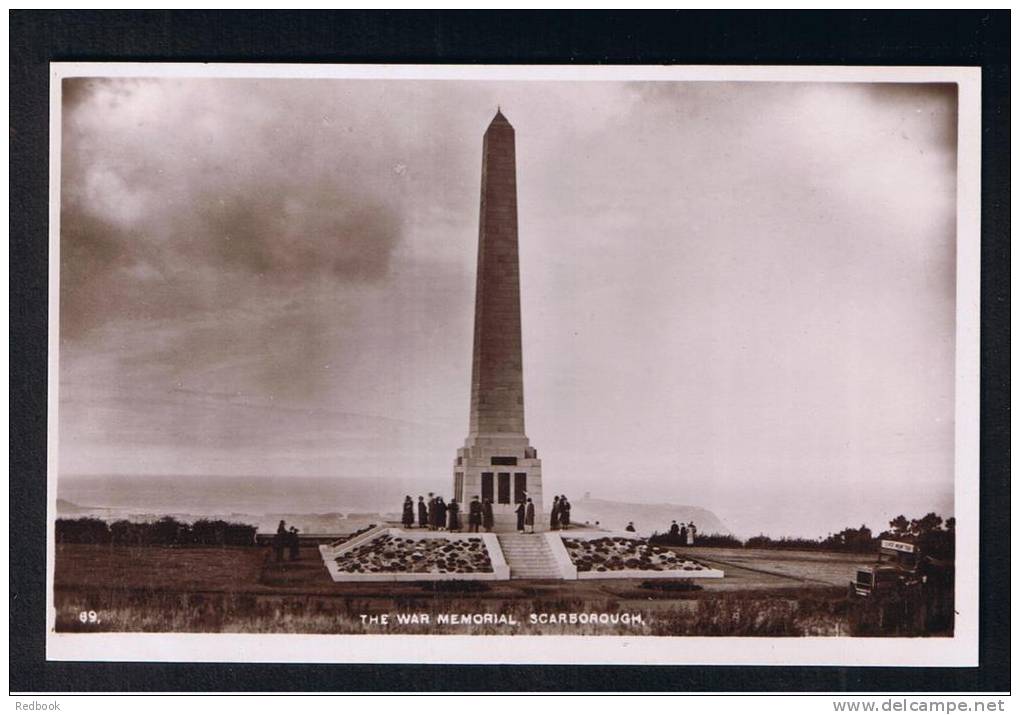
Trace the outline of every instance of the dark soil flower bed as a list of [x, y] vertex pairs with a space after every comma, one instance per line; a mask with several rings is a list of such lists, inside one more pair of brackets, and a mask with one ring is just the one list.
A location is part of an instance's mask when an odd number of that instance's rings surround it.
[[481, 538], [470, 538], [455, 540], [429, 538], [413, 539], [383, 535], [338, 556], [335, 560], [339, 571], [350, 573], [464, 573], [493, 572], [492, 564], [484, 542]]
[[595, 539], [584, 539], [564, 538], [563, 543], [578, 572], [596, 571], [600, 572], [611, 571], [641, 570], [650, 571], [700, 571], [706, 569], [702, 564], [684, 558], [667, 549], [648, 544], [645, 540], [620, 537], [603, 537]]

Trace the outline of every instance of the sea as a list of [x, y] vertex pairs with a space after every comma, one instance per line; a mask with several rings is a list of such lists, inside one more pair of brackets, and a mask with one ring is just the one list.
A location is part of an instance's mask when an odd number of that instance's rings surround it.
[[256, 524], [261, 531], [274, 531], [281, 517], [305, 532], [324, 533], [343, 532], [365, 522], [396, 517], [411, 484], [397, 480], [288, 476], [155, 475], [76, 475], [59, 478], [57, 494], [57, 517], [94, 516], [108, 520], [121, 519], [144, 521], [170, 515], [186, 521], [208, 518]]

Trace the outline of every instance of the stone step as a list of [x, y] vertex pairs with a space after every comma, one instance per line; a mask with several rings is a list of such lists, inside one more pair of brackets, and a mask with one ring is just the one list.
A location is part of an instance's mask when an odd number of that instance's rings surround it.
[[531, 557], [540, 558], [552, 558], [552, 556], [546, 552], [523, 552], [503, 549], [504, 554], [510, 554], [522, 558], [527, 558]]
[[511, 569], [522, 569], [533, 568], [538, 569], [557, 568], [557, 563], [550, 561], [543, 561], [527, 562], [515, 561]]
[[510, 568], [510, 579], [553, 580], [561, 578], [558, 565], [544, 537], [539, 534], [499, 534], [500, 546]]

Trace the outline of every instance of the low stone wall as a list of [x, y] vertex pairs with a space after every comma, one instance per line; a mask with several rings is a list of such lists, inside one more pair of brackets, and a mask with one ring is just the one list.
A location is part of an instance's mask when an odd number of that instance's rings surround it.
[[578, 572], [566, 548], [563, 543], [563, 537], [561, 532], [555, 531], [548, 531], [543, 535], [547, 542], [551, 553], [556, 562], [562, 577], [566, 580], [574, 580], [578, 578]]
[[[381, 528], [362, 535], [333, 549], [325, 548], [320, 549], [327, 569], [333, 581], [359, 582], [442, 581], [469, 580], [509, 580], [509, 569], [495, 533], [458, 533], [406, 530], [399, 528]], [[340, 571], [335, 559], [352, 549], [378, 539], [383, 536], [388, 536], [412, 541], [431, 540], [464, 541], [472, 539], [479, 539], [483, 542], [493, 571], [453, 572], [440, 573], [403, 571], [397, 572], [358, 572]]]

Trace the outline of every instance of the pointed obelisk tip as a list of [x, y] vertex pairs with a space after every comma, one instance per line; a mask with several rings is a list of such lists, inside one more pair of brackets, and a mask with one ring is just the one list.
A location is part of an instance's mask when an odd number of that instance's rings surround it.
[[509, 122], [503, 114], [502, 114], [500, 105], [497, 105], [497, 111], [490, 124], [490, 126], [494, 124], [505, 124], [509, 125]]

